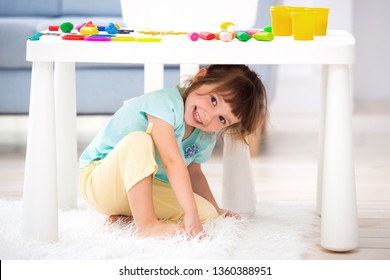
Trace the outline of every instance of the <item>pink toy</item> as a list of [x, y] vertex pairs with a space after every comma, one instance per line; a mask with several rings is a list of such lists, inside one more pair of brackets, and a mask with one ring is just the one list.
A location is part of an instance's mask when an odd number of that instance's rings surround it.
[[111, 38], [110, 37], [98, 36], [87, 36], [89, 37], [85, 37], [84, 40], [89, 41], [111, 41]]
[[251, 30], [246, 30], [246, 31], [251, 37], [255, 34], [262, 32], [264, 31], [261, 29], [249, 29]]
[[191, 41], [197, 41], [199, 38], [199, 34], [195, 32], [191, 32], [187, 34], [187, 35]]
[[204, 40], [211, 40], [215, 39], [215, 34], [208, 32], [200, 32], [199, 34], [199, 38], [203, 39]]
[[225, 42], [229, 42], [233, 40], [233, 34], [231, 32], [223, 31], [221, 32], [220, 32], [219, 36], [220, 40]]

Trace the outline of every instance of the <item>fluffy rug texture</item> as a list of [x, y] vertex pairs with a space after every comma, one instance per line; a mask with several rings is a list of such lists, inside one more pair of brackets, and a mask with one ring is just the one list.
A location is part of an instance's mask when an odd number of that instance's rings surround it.
[[81, 201], [77, 209], [64, 211], [59, 210], [59, 241], [51, 243], [24, 240], [20, 235], [22, 206], [21, 201], [0, 199], [0, 259], [5, 260], [49, 259], [60, 260], [88, 260], [111, 259], [115, 260], [128, 259], [146, 260], [155, 259], [215, 259], [225, 260], [229, 259], [274, 260], [302, 259], [304, 254], [316, 248], [318, 241], [319, 219], [315, 212], [315, 203], [267, 202], [263, 201], [258, 203], [256, 213], [251, 217], [238, 220], [231, 218], [220, 218], [207, 222], [204, 226], [210, 236], [201, 240], [195, 239], [190, 239], [180, 235], [164, 240], [153, 238], [140, 238], [135, 235], [135, 226], [131, 223], [125, 226], [116, 224], [109, 226], [105, 226], [105, 217], [89, 208]]

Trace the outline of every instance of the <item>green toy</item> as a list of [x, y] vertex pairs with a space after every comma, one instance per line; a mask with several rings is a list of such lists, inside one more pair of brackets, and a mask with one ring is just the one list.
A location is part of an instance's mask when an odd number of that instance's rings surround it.
[[253, 38], [258, 41], [271, 41], [275, 38], [274, 37], [273, 33], [269, 32], [260, 32], [262, 33], [257, 33], [253, 35]]
[[61, 24], [60, 27], [61, 31], [65, 33], [70, 33], [73, 29], [74, 25], [72, 23], [68, 22], [65, 22]]

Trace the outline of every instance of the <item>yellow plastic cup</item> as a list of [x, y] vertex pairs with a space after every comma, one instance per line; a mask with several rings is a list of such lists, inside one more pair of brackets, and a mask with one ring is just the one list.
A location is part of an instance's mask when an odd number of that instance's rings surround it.
[[292, 22], [290, 13], [292, 7], [288, 6], [271, 6], [270, 9], [271, 20], [272, 30], [274, 36], [291, 36], [292, 34]]
[[311, 10], [315, 11], [315, 26], [314, 35], [317, 36], [326, 36], [327, 32], [328, 17], [329, 13], [329, 8], [311, 8]]
[[294, 11], [291, 12], [293, 32], [293, 36], [294, 40], [313, 40], [314, 36], [315, 14], [315, 12], [308, 8], [303, 8], [305, 9], [298, 9]]

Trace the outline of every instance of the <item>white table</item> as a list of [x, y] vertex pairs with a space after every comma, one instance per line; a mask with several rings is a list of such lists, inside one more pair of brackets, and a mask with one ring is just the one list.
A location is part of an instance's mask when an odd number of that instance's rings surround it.
[[[333, 251], [347, 251], [358, 247], [358, 231], [351, 120], [352, 110], [350, 88], [349, 65], [355, 61], [355, 42], [353, 36], [343, 31], [329, 31], [327, 37], [316, 37], [314, 41], [295, 41], [290, 37], [277, 37], [271, 42], [260, 42], [253, 40], [243, 43], [238, 41], [227, 43], [219, 41], [202, 41], [192, 42], [184, 36], [164, 36], [162, 43], [102, 42], [66, 41], [54, 36], [44, 36], [38, 41], [27, 41], [27, 60], [33, 62], [32, 73], [29, 121], [23, 201], [23, 210], [22, 233], [27, 238], [38, 240], [58, 240], [58, 194], [60, 207], [72, 207], [76, 205], [78, 178], [76, 139], [75, 62], [125, 63], [145, 63], [145, 92], [163, 86], [163, 64], [181, 64], [181, 74], [193, 74], [199, 64], [321, 64], [323, 72], [321, 121], [319, 130], [320, 136], [320, 154], [318, 162], [318, 211], [321, 215], [321, 246]], [[226, 139], [224, 152], [223, 187], [223, 206], [244, 213], [255, 212], [254, 186], [251, 173], [248, 147], [239, 146], [232, 150], [230, 140]]]

